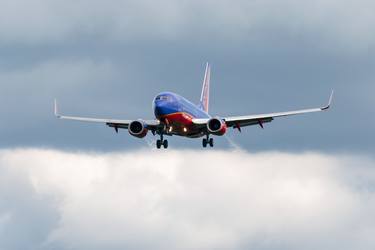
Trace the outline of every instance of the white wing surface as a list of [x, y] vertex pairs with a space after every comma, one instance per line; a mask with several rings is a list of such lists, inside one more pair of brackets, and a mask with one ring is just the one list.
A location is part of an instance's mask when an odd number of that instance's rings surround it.
[[[70, 116], [60, 115], [58, 111], [57, 101], [55, 99], [54, 108], [54, 113], [56, 117], [60, 119], [78, 121], [83, 122], [98, 123], [102, 123], [107, 125], [111, 127], [118, 128], [128, 129], [129, 124], [134, 120], [111, 119], [93, 118], [88, 117]], [[147, 126], [148, 128], [152, 129], [158, 126], [161, 123], [157, 120], [143, 120]]]
[[[242, 116], [233, 116], [221, 118], [226, 122], [227, 127], [233, 127], [238, 128], [246, 126], [257, 125], [263, 126], [263, 123], [271, 122], [274, 118], [294, 115], [325, 111], [329, 109], [331, 105], [333, 97], [333, 91], [332, 91], [327, 105], [319, 108], [305, 109], [298, 110], [292, 111], [282, 112], [263, 114], [252, 115]], [[209, 119], [194, 119], [192, 122], [198, 125], [206, 125]]]

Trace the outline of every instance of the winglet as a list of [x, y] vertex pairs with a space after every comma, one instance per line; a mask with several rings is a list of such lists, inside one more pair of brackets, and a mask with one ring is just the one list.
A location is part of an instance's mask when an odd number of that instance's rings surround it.
[[54, 103], [54, 115], [59, 118], [60, 118], [60, 115], [58, 113], [58, 108], [57, 101], [55, 98]]
[[334, 90], [332, 90], [331, 93], [329, 100], [328, 105], [322, 108], [321, 109], [321, 110], [325, 110], [329, 109], [332, 103], [334, 92]]

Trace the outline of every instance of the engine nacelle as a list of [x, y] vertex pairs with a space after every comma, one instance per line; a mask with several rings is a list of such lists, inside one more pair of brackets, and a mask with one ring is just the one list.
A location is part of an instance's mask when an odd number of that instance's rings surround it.
[[148, 130], [145, 125], [143, 121], [139, 120], [135, 120], [137, 121], [133, 121], [129, 124], [128, 129], [129, 134], [131, 134], [131, 135], [139, 138], [143, 138], [147, 135], [148, 131]]
[[207, 128], [210, 133], [215, 135], [219, 135], [221, 136], [225, 134], [227, 130], [227, 128], [226, 123], [222, 120], [218, 118], [213, 118], [209, 120], [207, 124]]

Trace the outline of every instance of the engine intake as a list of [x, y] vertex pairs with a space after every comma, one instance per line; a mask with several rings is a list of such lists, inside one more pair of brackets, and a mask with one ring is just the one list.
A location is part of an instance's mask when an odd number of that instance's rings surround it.
[[207, 124], [207, 128], [210, 133], [216, 135], [220, 135], [220, 136], [225, 134], [227, 129], [226, 123], [222, 120], [218, 118], [213, 118], [209, 120]]
[[133, 121], [129, 124], [128, 131], [131, 135], [139, 138], [143, 138], [147, 135], [148, 131], [148, 130], [145, 125], [143, 121], [137, 120], [138, 121]]

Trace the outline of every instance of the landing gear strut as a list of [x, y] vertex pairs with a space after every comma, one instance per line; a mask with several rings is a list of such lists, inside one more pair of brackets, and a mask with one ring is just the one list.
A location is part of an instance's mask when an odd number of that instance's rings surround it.
[[211, 148], [212, 147], [214, 146], [214, 142], [213, 138], [209, 138], [209, 136], [207, 133], [207, 137], [202, 140], [202, 145], [205, 149], [206, 148], [208, 143], [209, 144]]
[[156, 146], [159, 150], [161, 147], [162, 145], [166, 150], [168, 147], [168, 140], [164, 140], [163, 138], [163, 134], [161, 132], [160, 136], [160, 140], [157, 140], [156, 142]]

